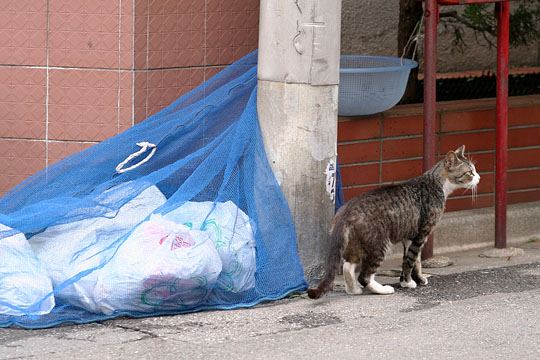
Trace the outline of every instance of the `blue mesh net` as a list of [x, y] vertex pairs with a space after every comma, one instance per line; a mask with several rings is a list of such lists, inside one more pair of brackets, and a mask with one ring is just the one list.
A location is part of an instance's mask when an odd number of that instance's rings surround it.
[[51, 327], [61, 323], [84, 323], [126, 315], [136, 317], [183, 313], [208, 309], [229, 309], [254, 305], [262, 301], [282, 298], [291, 292], [306, 288], [301, 264], [297, 255], [295, 231], [290, 212], [267, 161], [259, 127], [256, 108], [256, 53], [251, 53], [156, 114], [125, 132], [52, 165], [21, 183], [0, 199], [0, 327], [16, 325], [27, 328]]

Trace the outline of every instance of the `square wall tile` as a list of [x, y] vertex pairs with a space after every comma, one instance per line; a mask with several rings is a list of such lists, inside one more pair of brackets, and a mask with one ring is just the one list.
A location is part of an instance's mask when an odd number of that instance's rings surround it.
[[120, 68], [125, 69], [133, 69], [134, 65], [134, 36], [133, 32], [134, 28], [134, 14], [133, 12], [135, 0], [120, 0], [120, 22], [119, 26], [120, 32], [119, 38], [120, 60]]
[[138, 123], [172, 103], [178, 98], [210, 78], [225, 68], [222, 66], [213, 66], [215, 67], [162, 70], [139, 71], [135, 72], [134, 83], [134, 123]]
[[216, 75], [221, 71], [225, 69], [225, 66], [214, 66], [210, 67], [207, 67], [203, 70], [205, 70], [205, 79], [207, 80]]
[[134, 118], [134, 122], [138, 123], [147, 118], [148, 116], [147, 110], [148, 80], [148, 71], [134, 71], [134, 95], [133, 100]]
[[147, 90], [146, 104], [147, 110], [147, 117], [156, 113], [174, 101], [179, 97], [192, 89], [204, 81], [204, 69], [200, 68], [195, 68], [191, 69], [160, 70], [156, 70], [148, 71]]
[[258, 40], [259, 2], [255, 0], [166, 0], [162, 1], [152, 0], [135, 0], [134, 33], [135, 65], [136, 69], [152, 69], [229, 64], [257, 48]]
[[221, 1], [213, 0], [209, 0], [207, 7], [207, 22], [206, 26], [207, 32], [206, 37], [207, 65], [229, 64], [256, 49], [258, 45], [258, 37], [259, 5], [258, 1], [225, 0]]
[[47, 19], [47, 0], [0, 0], [0, 64], [27, 65], [46, 65], [46, 41]]
[[149, 0], [133, 0], [135, 3], [134, 8], [133, 23], [134, 21], [133, 30], [134, 65], [135, 69], [144, 69], [148, 68], [148, 35], [149, 13]]
[[61, 0], [50, 0], [49, 19], [49, 64], [53, 66], [87, 67], [98, 68], [117, 68], [122, 60], [120, 56], [121, 52], [120, 41], [125, 40], [119, 33], [120, 29], [126, 30], [120, 23], [123, 19], [120, 12], [124, 7], [120, 7], [121, 0], [94, 0], [90, 1], [80, 0], [65, 1]]
[[205, 2], [201, 0], [166, 0], [162, 1], [150, 0], [136, 0], [135, 4], [134, 43], [136, 69], [152, 69], [197, 66], [204, 64], [205, 21]]
[[73, 154], [81, 151], [95, 144], [92, 143], [71, 142], [50, 141], [48, 144], [48, 160], [47, 165], [50, 165], [59, 161]]
[[119, 132], [122, 132], [130, 128], [134, 123], [134, 105], [133, 101], [134, 95], [134, 73], [131, 71], [126, 71], [120, 73], [119, 94], [119, 103], [118, 101], [119, 108]]
[[0, 194], [4, 193], [31, 175], [45, 167], [45, 142], [41, 141], [23, 140], [16, 140], [0, 139], [0, 169], [2, 169], [2, 176], [0, 176]]
[[45, 108], [46, 86], [46, 70], [42, 69], [15, 67], [0, 67], [0, 137], [35, 139], [45, 139]]
[[49, 80], [50, 87], [49, 92], [49, 139], [56, 140], [97, 141], [104, 140], [119, 133], [120, 125], [118, 103], [119, 81], [120, 74], [116, 71], [69, 69], [56, 69], [50, 71]]

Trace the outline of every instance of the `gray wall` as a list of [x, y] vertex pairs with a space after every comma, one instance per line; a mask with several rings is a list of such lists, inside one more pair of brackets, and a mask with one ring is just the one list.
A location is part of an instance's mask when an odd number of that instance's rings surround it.
[[[397, 32], [399, 12], [399, 0], [342, 0], [342, 29], [341, 54], [388, 55], [397, 55]], [[439, 25], [438, 32], [438, 59], [437, 66], [439, 72], [494, 69], [496, 62], [496, 49], [478, 45], [472, 31], [466, 34], [466, 42], [469, 46], [463, 54], [451, 49], [452, 35], [445, 32], [444, 26]], [[540, 41], [527, 47], [511, 48], [510, 53], [510, 62], [512, 67], [521, 66], [540, 66]], [[451, 8], [445, 6], [444, 11]], [[422, 50], [419, 46], [420, 55]]]

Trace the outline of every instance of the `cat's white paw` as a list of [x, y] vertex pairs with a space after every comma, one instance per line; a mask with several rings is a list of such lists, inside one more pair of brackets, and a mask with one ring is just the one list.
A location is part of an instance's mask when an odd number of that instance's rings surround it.
[[392, 294], [396, 291], [395, 290], [392, 286], [388, 285], [384, 285], [386, 286], [382, 286], [381, 292], [378, 293], [381, 294], [386, 295], [388, 294]]
[[403, 281], [400, 282], [401, 287], [405, 288], [409, 288], [413, 289], [417, 287], [417, 285], [415, 281], [411, 279], [409, 282]]
[[395, 290], [392, 286], [388, 285], [383, 285], [375, 281], [372, 281], [371, 283], [367, 285], [367, 288], [373, 293], [383, 295], [392, 294], [396, 291]]
[[362, 290], [359, 286], [353, 287], [351, 290], [347, 285], [345, 288], [346, 293], [350, 295], [358, 295], [362, 294]]
[[427, 285], [428, 283], [428, 278], [423, 276], [419, 276], [418, 278], [420, 286], [421, 285]]

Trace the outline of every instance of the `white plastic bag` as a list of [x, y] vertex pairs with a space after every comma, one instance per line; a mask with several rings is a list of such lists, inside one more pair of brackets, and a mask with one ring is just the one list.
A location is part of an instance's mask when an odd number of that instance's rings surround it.
[[165, 219], [160, 215], [152, 215], [149, 220], [137, 227], [121, 247], [113, 259], [99, 274], [99, 279], [94, 291], [94, 297], [101, 313], [109, 314], [116, 310], [145, 312], [158, 310], [177, 309], [181, 306], [197, 305], [206, 299], [213, 288], [222, 268], [221, 260], [207, 233], [190, 229], [186, 226]]
[[221, 291], [239, 293], [255, 287], [256, 258], [254, 233], [248, 216], [231, 201], [223, 203], [203, 202], [187, 202], [180, 207], [164, 215], [167, 219], [207, 233], [214, 243], [223, 264], [223, 269], [217, 281], [215, 293]]
[[[57, 300], [77, 306], [93, 312], [99, 312], [99, 305], [95, 303], [94, 288], [98, 280], [99, 270], [93, 271], [92, 269], [98, 267], [114, 255], [117, 245], [110, 245], [129, 232], [157, 208], [165, 203], [166, 199], [156, 186], [150, 186], [120, 208], [114, 217], [97, 217], [50, 227], [43, 232], [31, 237], [29, 241], [37, 256], [47, 269], [55, 288]], [[122, 199], [128, 190], [129, 182], [113, 188], [101, 196], [104, 204], [113, 203], [118, 199]]]
[[[8, 237], [4, 237], [0, 234], [0, 314], [16, 316], [25, 315], [41, 315], [49, 313], [55, 305], [54, 297], [52, 294], [52, 285], [50, 279], [33, 252], [25, 237], [22, 233], [17, 233]], [[14, 230], [4, 225], [0, 224], [0, 233]]]

